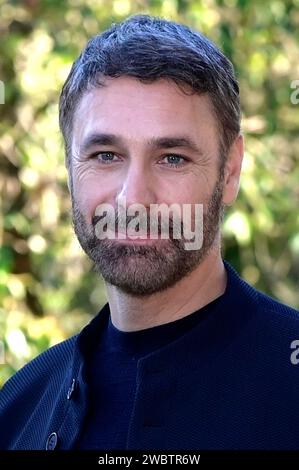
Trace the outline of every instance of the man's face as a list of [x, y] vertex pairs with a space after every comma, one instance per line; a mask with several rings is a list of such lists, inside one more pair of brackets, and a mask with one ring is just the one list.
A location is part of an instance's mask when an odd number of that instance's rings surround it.
[[[219, 134], [209, 98], [205, 95], [187, 95], [180, 90], [174, 82], [159, 80], [151, 84], [144, 84], [134, 78], [123, 77], [114, 79], [106, 79], [104, 87], [94, 89], [84, 95], [76, 111], [74, 119], [70, 172], [72, 195], [74, 227], [80, 243], [106, 281], [133, 295], [149, 295], [173, 285], [196, 268], [211, 248], [219, 231], [219, 223], [222, 212], [222, 182], [219, 171]], [[148, 211], [151, 204], [204, 204], [204, 221], [203, 244], [199, 250], [185, 250], [184, 241], [171, 238], [164, 240], [147, 238], [139, 241], [128, 239], [100, 240], [95, 236], [96, 208], [101, 204], [108, 203], [117, 209], [118, 203], [125, 199], [127, 207], [135, 203], [142, 204]]]

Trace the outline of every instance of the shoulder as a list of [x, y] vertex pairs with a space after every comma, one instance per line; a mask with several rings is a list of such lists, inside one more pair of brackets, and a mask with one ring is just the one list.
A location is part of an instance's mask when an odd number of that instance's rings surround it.
[[[38, 356], [26, 365], [10, 378], [4, 385], [0, 392], [0, 428], [5, 428], [7, 432], [0, 434], [0, 449], [9, 449], [13, 448], [23, 432], [26, 434], [28, 448], [38, 448], [40, 439], [47, 430], [51, 416], [61, 400], [61, 393], [66, 396], [69, 385], [69, 375], [72, 370], [74, 352], [76, 341], [76, 335], [50, 348]], [[28, 432], [28, 429], [34, 430], [34, 432]], [[28, 444], [29, 440], [32, 444]]]
[[[239, 276], [237, 272], [225, 262], [228, 275], [228, 284], [225, 307], [226, 313], [225, 318], [222, 322], [228, 321], [228, 327], [224, 323], [223, 328], [229, 329], [228, 335], [235, 333], [235, 339], [239, 352], [243, 351], [250, 361], [256, 364], [258, 361], [262, 366], [267, 359], [273, 366], [275, 360], [276, 366], [280, 365], [282, 369], [286, 372], [292, 364], [290, 357], [295, 344], [299, 343], [299, 311], [265, 294], [252, 286]], [[296, 373], [293, 369], [291, 373]]]
[[[281, 366], [287, 371], [285, 366], [286, 360], [291, 364], [290, 357], [294, 345], [299, 339], [299, 311], [261, 292], [256, 290], [256, 308], [255, 312], [256, 324], [256, 336], [268, 351], [271, 352], [272, 358], [277, 357], [277, 363], [280, 363], [281, 359], [285, 362]], [[295, 375], [298, 377], [297, 370]]]
[[260, 311], [267, 315], [272, 315], [276, 317], [276, 319], [282, 322], [287, 326], [288, 323], [299, 326], [299, 311], [294, 308], [275, 299], [257, 290], [257, 293]]
[[277, 321], [281, 321], [286, 325], [289, 323], [295, 326], [299, 325], [299, 311], [292, 307], [281, 302], [253, 287], [244, 280], [229, 263], [225, 262], [226, 269], [228, 274], [229, 293], [231, 298], [238, 299], [239, 303], [245, 307], [247, 306], [257, 317], [261, 319], [265, 316], [266, 317], [270, 316]]
[[289, 386], [298, 386], [299, 377], [298, 373], [299, 369], [294, 367], [299, 361], [295, 363], [294, 356], [298, 353], [293, 349], [297, 348], [299, 357], [299, 311], [275, 299], [253, 287], [240, 277], [232, 267], [226, 263], [230, 288], [228, 294], [230, 298], [228, 303], [229, 307], [228, 317], [232, 319], [230, 326], [237, 324], [236, 329], [237, 333], [234, 344], [238, 351], [239, 358], [246, 366], [246, 370], [253, 368], [256, 374], [259, 369], [264, 378], [266, 372], [270, 374], [274, 373], [281, 377], [289, 376]]
[[251, 286], [248, 287], [251, 291], [251, 297], [255, 306], [255, 311], [257, 318], [261, 321], [266, 321], [269, 325], [273, 325], [273, 327], [279, 327], [281, 333], [289, 329], [298, 330], [299, 334], [299, 311], [292, 307], [279, 301], [264, 293], [256, 289]]
[[65, 372], [71, 367], [75, 344], [78, 334], [50, 348], [39, 355], [27, 364], [11, 377], [4, 385], [0, 392], [0, 412], [2, 407], [7, 405], [7, 403], [15, 400], [18, 395], [22, 395], [28, 393], [42, 391], [50, 382], [57, 381], [65, 376]]

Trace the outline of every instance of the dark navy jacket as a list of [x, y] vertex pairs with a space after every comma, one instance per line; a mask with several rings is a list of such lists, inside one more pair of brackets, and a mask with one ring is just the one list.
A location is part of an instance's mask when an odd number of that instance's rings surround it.
[[[291, 360], [291, 343], [299, 337], [299, 313], [277, 302], [254, 289], [242, 280], [227, 263], [228, 283], [221, 309], [214, 312], [177, 340], [141, 359], [138, 364], [137, 384], [127, 440], [127, 449], [193, 450], [212, 449], [299, 449], [299, 364]], [[107, 305], [79, 334], [45, 352], [32, 361], [11, 378], [0, 391], [0, 449], [73, 449], [78, 438], [88, 409], [88, 384], [86, 380], [86, 361], [95, 346], [98, 333], [110, 310]]]

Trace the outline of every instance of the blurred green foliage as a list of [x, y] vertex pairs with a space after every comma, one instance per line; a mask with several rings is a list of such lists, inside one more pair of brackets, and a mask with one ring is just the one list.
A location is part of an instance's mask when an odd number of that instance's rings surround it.
[[5, 364], [0, 366], [0, 385], [15, 371], [41, 351], [79, 330], [99, 309], [105, 301], [103, 285], [91, 271], [89, 262], [82, 253], [72, 232], [69, 200], [62, 142], [58, 128], [58, 95], [72, 63], [90, 36], [102, 31], [112, 23], [134, 13], [151, 13], [184, 22], [208, 35], [230, 57], [236, 68], [240, 83], [243, 112], [243, 127], [247, 147], [239, 199], [226, 215], [224, 226], [224, 255], [251, 284], [290, 305], [299, 308], [299, 216], [298, 211], [299, 189], [299, 133], [299, 106], [291, 103], [291, 82], [299, 78], [299, 0], [272, 1], [244, 0], [71, 0], [63, 2], [56, 0], [31, 0], [4, 2], [0, 0], [0, 80], [5, 84], [5, 104], [0, 105], [0, 283], [0, 336], [5, 348]]

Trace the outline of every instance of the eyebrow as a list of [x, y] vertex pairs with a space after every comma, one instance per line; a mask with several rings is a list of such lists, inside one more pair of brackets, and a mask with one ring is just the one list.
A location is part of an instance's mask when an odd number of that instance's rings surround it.
[[[204, 152], [197, 144], [193, 139], [188, 136], [166, 136], [164, 137], [152, 138], [147, 141], [147, 145], [156, 149], [183, 148], [190, 150], [194, 152], [202, 155]], [[83, 154], [87, 152], [92, 147], [101, 145], [105, 146], [114, 145], [121, 146], [125, 146], [124, 139], [123, 141], [122, 137], [114, 134], [104, 133], [92, 133], [85, 138], [80, 148], [80, 153]]]

